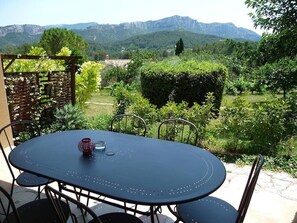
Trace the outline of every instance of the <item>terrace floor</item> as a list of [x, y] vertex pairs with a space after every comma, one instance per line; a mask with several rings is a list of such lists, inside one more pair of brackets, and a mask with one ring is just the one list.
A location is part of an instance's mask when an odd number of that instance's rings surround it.
[[[283, 173], [277, 173], [263, 170], [260, 174], [258, 182], [245, 219], [245, 223], [297, 223], [297, 179], [291, 177], [287, 174]], [[250, 168], [251, 167], [238, 167], [233, 164], [225, 164], [227, 172], [227, 177], [224, 183], [213, 195], [221, 198], [229, 202], [236, 207], [237, 207], [240, 201], [242, 194]], [[19, 206], [34, 199], [37, 193], [35, 189], [16, 186], [14, 192], [13, 198], [16, 205]], [[0, 185], [10, 191], [11, 177], [3, 157], [0, 157]], [[91, 202], [92, 207], [98, 215], [113, 211], [123, 211], [120, 209], [96, 202]], [[166, 223], [170, 223], [174, 222], [175, 218], [166, 208], [162, 208], [162, 216], [160, 216], [160, 222]], [[142, 218], [145, 222], [149, 222], [149, 218], [143, 216]], [[52, 183], [52, 187], [57, 187], [57, 183]]]

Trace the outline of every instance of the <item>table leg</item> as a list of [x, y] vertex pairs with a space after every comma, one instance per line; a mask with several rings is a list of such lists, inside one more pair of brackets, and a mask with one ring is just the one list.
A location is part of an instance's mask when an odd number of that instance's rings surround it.
[[151, 223], [154, 223], [154, 206], [150, 206], [151, 219]]

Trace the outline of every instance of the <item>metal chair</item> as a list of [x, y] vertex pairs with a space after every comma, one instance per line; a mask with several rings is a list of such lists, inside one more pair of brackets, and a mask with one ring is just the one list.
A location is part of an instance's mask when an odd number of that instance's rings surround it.
[[[196, 146], [198, 138], [198, 128], [191, 122], [187, 120], [180, 118], [173, 118], [162, 121], [158, 127], [158, 138], [161, 139], [189, 144], [194, 145]], [[174, 208], [168, 205], [169, 206], [167, 206], [171, 213], [175, 214]], [[157, 211], [162, 212], [162, 210], [160, 206], [155, 208]]]
[[[52, 206], [56, 212], [59, 219], [61, 223], [66, 223], [72, 222], [76, 223], [80, 222], [87, 223], [85, 222], [92, 223], [110, 223], [114, 222], [131, 223], [143, 223], [140, 219], [132, 215], [125, 213], [109, 213], [99, 216], [94, 213], [92, 209], [75, 199], [64, 194], [56, 190], [49, 186], [45, 186], [45, 191], [48, 198], [51, 202]], [[67, 206], [67, 210], [71, 213], [70, 216], [70, 220], [65, 214], [60, 204], [62, 200], [66, 202]]]
[[118, 132], [120, 132], [130, 134], [144, 136], [146, 135], [146, 122], [140, 117], [134, 114], [120, 114], [114, 116], [111, 122], [111, 131]]
[[165, 120], [161, 122], [158, 128], [158, 138], [167, 140], [179, 142], [188, 144], [195, 145], [197, 144], [198, 136], [198, 130], [196, 126], [191, 122], [181, 118], [173, 118], [171, 119]]
[[191, 202], [177, 205], [177, 214], [178, 220], [181, 220], [186, 223], [188, 222], [211, 223], [215, 223], [219, 222], [224, 223], [242, 223], [244, 219], [248, 209], [254, 190], [256, 184], [262, 167], [264, 163], [264, 159], [262, 155], [258, 155], [254, 161], [247, 182], [240, 204], [238, 210], [231, 205], [225, 201], [215, 197], [210, 196]]
[[[3, 219], [0, 221], [4, 223], [27, 223], [42, 222], [47, 223], [58, 222], [58, 219], [55, 212], [54, 212], [48, 199], [41, 199], [32, 201], [21, 206], [17, 208], [14, 203], [12, 198], [8, 192], [4, 188], [0, 187], [0, 211]], [[66, 216], [67, 214], [66, 203], [61, 203], [61, 207], [64, 211]], [[68, 215], [69, 217], [69, 212]]]
[[[10, 194], [12, 197], [15, 182], [19, 185], [25, 187], [38, 187], [38, 198], [40, 198], [41, 187], [47, 184], [53, 182], [48, 179], [31, 173], [25, 172], [19, 170], [20, 174], [16, 176], [11, 165], [9, 161], [3, 145], [8, 145], [11, 152], [15, 146], [27, 140], [36, 136], [40, 135], [39, 131], [32, 121], [28, 120], [18, 120], [14, 121], [0, 129], [0, 137], [2, 141], [0, 141], [0, 147], [4, 158], [6, 162], [12, 177], [12, 182]], [[10, 140], [10, 136], [12, 136], [12, 141]], [[4, 144], [4, 140], [6, 140], [5, 144]]]

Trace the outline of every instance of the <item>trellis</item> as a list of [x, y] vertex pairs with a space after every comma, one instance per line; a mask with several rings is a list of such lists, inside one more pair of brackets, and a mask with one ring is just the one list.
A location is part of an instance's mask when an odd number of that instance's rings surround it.
[[[37, 119], [42, 122], [47, 120], [49, 118], [49, 114], [56, 108], [60, 108], [69, 103], [75, 104], [75, 74], [77, 70], [77, 62], [80, 57], [70, 56], [50, 56], [46, 58], [40, 56], [24, 55], [19, 55], [1, 54], [0, 59], [2, 64], [7, 98], [10, 115], [10, 120], [13, 121], [19, 119]], [[17, 72], [9, 72], [8, 70], [16, 60], [46, 60], [44, 59], [64, 62], [65, 66], [65, 70], [43, 70], [24, 72], [19, 71]]]

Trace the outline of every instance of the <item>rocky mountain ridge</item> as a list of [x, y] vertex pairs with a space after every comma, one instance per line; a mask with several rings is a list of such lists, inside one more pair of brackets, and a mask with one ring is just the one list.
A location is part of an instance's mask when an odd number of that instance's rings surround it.
[[23, 25], [12, 25], [1, 27], [0, 28], [0, 37], [4, 37], [8, 34], [13, 33], [22, 33], [30, 35], [35, 35], [42, 34], [45, 29], [44, 27], [37, 25], [32, 25], [27, 24]]
[[[187, 39], [190, 48], [192, 45], [216, 41], [215, 39], [221, 40], [225, 38], [242, 41], [256, 41], [260, 40], [261, 36], [251, 30], [237, 27], [231, 23], [202, 23], [188, 17], [180, 16], [174, 16], [158, 20], [142, 22], [134, 22], [115, 24], [100, 24], [92, 22], [88, 23], [68, 24], [61, 24], [44, 26], [24, 24], [26, 25], [12, 25], [0, 27], [0, 49], [5, 52], [10, 52], [11, 47], [18, 47], [27, 44], [34, 44], [38, 42], [43, 34], [44, 30], [51, 28], [64, 28], [72, 31], [81, 36], [91, 45], [101, 49], [113, 49], [117, 46], [126, 48], [130, 46], [144, 48], [149, 48], [152, 46], [162, 48], [162, 46], [172, 45], [173, 37], [179, 38], [183, 37]], [[164, 32], [169, 32], [171, 39], [164, 40]], [[180, 35], [179, 37], [175, 35]], [[156, 44], [151, 43], [156, 42]]]
[[[110, 31], [115, 31], [121, 36], [120, 32], [125, 32], [129, 31], [129, 35], [125, 37], [128, 38], [134, 35], [138, 35], [161, 31], [183, 30], [192, 32], [196, 33], [214, 35], [225, 38], [238, 39], [244, 39], [250, 41], [256, 41], [260, 39], [260, 36], [256, 33], [250, 30], [245, 28], [237, 27], [231, 23], [203, 23], [185, 16], [180, 16], [176, 15], [174, 16], [165, 18], [158, 20], [151, 20], [143, 22], [134, 22], [115, 24], [99, 24], [92, 22], [88, 23], [68, 24], [51, 25], [47, 26], [29, 25], [28, 24], [22, 25], [12, 25], [8, 26], [0, 27], [0, 37], [5, 37], [9, 33], [22, 33], [30, 35], [34, 35], [41, 34], [45, 30], [49, 28], [54, 28], [54, 27], [70, 29], [71, 30], [76, 31], [84, 37], [84, 32], [88, 33], [91, 31], [96, 33]], [[94, 35], [93, 40], [97, 37]]]

